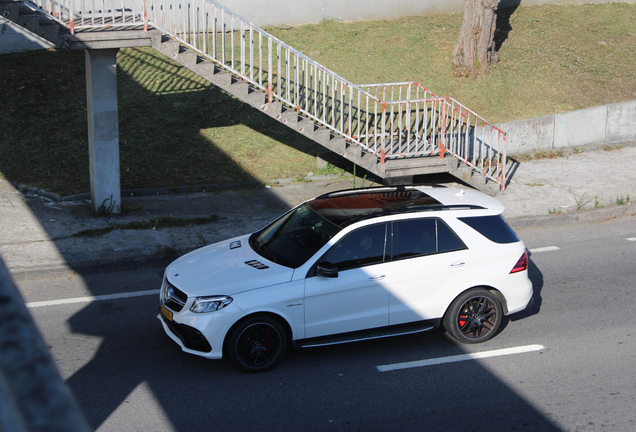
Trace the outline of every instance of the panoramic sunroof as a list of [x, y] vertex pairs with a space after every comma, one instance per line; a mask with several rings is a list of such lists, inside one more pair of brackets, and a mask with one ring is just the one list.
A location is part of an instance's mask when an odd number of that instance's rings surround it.
[[390, 191], [366, 191], [358, 193], [354, 191], [346, 194], [337, 194], [324, 196], [307, 203], [308, 206], [325, 218], [338, 225], [342, 225], [353, 220], [359, 219], [372, 214], [384, 212], [405, 210], [428, 206], [440, 205], [441, 203], [423, 192], [413, 189], [414, 190]]

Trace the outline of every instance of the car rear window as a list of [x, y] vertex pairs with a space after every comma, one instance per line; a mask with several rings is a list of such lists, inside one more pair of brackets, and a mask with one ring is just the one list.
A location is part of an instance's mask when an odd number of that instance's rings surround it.
[[458, 219], [468, 225], [493, 242], [502, 244], [509, 243], [514, 243], [519, 241], [518, 237], [511, 227], [509, 226], [501, 215], [496, 215], [494, 216], [462, 217]]

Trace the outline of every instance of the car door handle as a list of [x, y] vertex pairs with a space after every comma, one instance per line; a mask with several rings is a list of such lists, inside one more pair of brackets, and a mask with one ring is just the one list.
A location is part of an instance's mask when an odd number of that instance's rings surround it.
[[462, 267], [467, 263], [463, 262], [456, 262], [450, 265], [451, 268], [457, 268]]
[[386, 275], [378, 275], [380, 276], [376, 276], [369, 278], [369, 282], [380, 281], [384, 279], [385, 279]]

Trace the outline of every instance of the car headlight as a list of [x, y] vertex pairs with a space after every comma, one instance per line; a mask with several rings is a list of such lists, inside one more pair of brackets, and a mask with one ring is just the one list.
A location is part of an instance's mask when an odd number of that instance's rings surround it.
[[228, 296], [208, 296], [206, 297], [199, 297], [195, 298], [194, 302], [190, 309], [193, 313], [207, 313], [217, 311], [225, 307], [230, 304], [234, 300]]

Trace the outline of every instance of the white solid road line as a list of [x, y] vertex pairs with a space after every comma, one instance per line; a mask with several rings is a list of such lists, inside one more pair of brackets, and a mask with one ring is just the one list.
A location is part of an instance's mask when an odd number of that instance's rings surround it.
[[411, 368], [422, 367], [471, 360], [525, 353], [539, 351], [544, 349], [544, 346], [540, 345], [526, 345], [528, 346], [523, 346], [496, 350], [452, 356], [436, 358], [432, 359], [399, 363], [388, 365], [377, 366], [378, 372], [385, 372]]
[[530, 249], [528, 250], [532, 253], [537, 253], [544, 252], [555, 251], [560, 250], [560, 248], [555, 246], [549, 246], [547, 247], [546, 247]]
[[87, 303], [97, 301], [111, 300], [135, 297], [154, 295], [158, 295], [159, 291], [157, 288], [152, 290], [140, 291], [134, 292], [115, 294], [95, 296], [73, 298], [57, 300], [26, 303], [27, 308], [34, 308], [39, 307], [63, 305], [77, 303]]
[[632, 237], [634, 238], [626, 238], [627, 241], [632, 241], [632, 242], [636, 241], [636, 237]]

